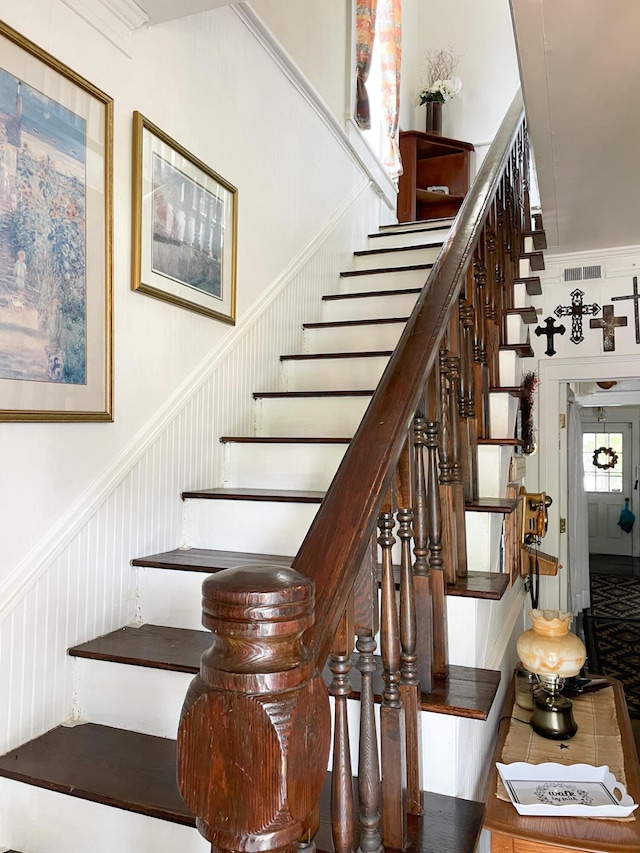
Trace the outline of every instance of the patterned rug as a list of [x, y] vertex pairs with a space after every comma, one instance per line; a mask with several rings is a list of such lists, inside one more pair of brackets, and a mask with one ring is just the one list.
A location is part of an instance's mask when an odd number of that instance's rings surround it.
[[640, 621], [625, 621], [618, 619], [609, 619], [586, 616], [583, 621], [588, 658], [587, 667], [588, 671], [610, 676], [619, 679], [623, 685], [630, 716], [636, 718], [640, 718]]
[[590, 612], [592, 616], [623, 619], [635, 619], [640, 620], [640, 577], [613, 575], [591, 575], [591, 607]]

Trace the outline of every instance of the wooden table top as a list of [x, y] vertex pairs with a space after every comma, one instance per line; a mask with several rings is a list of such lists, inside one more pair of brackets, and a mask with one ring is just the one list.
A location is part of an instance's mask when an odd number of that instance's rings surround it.
[[[498, 741], [493, 755], [485, 792], [487, 807], [484, 827], [492, 832], [501, 833], [512, 837], [589, 853], [638, 853], [640, 846], [640, 808], [634, 811], [635, 820], [631, 821], [570, 817], [520, 816], [511, 802], [500, 800], [496, 795], [497, 770], [495, 764], [501, 757], [509, 726], [506, 720], [500, 726]], [[621, 683], [612, 680], [614, 691], [617, 721], [622, 743], [627, 791], [636, 803], [640, 803], [640, 766]], [[513, 679], [502, 710], [502, 716], [510, 716], [514, 702], [514, 686]]]

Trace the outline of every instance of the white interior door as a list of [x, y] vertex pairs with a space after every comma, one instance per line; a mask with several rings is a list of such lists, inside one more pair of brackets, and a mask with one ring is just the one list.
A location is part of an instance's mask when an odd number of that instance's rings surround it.
[[[625, 506], [625, 497], [630, 499], [629, 508], [637, 514], [633, 499], [636, 492], [632, 491], [632, 424], [607, 421], [603, 423], [583, 424], [583, 460], [585, 476], [585, 490], [587, 499], [589, 522], [589, 553], [633, 556], [633, 534], [624, 532], [618, 524], [621, 512]], [[618, 458], [615, 464], [609, 468], [597, 467], [593, 462], [594, 453], [600, 448], [611, 448]], [[611, 464], [612, 457], [601, 451], [596, 458], [600, 466]]]

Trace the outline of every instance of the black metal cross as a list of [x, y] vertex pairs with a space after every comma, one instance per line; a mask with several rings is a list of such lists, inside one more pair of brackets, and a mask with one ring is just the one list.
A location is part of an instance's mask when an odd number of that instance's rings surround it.
[[564, 324], [561, 324], [555, 327], [555, 319], [552, 317], [548, 317], [544, 320], [546, 326], [538, 325], [535, 330], [535, 334], [539, 337], [546, 334], [547, 340], [547, 348], [544, 353], [548, 356], [552, 356], [556, 354], [556, 351], [554, 347], [554, 338], [555, 334], [564, 335], [566, 330]]
[[615, 351], [615, 327], [627, 327], [627, 317], [616, 317], [614, 314], [614, 305], [608, 305], [603, 307], [603, 317], [599, 319], [590, 319], [590, 328], [601, 328], [603, 332], [603, 349], [605, 352], [610, 351]]
[[629, 295], [611, 297], [613, 301], [620, 301], [632, 299], [634, 300], [634, 308], [635, 334], [636, 344], [640, 344], [640, 324], [639, 307], [638, 303], [640, 299], [640, 295], [638, 291], [638, 281], [637, 277], [633, 277], [633, 293]]
[[574, 344], [580, 344], [584, 339], [582, 332], [582, 319], [584, 315], [592, 314], [595, 315], [600, 311], [600, 306], [595, 303], [588, 305], [584, 305], [582, 299], [585, 295], [583, 291], [576, 289], [571, 294], [571, 305], [567, 306], [558, 306], [554, 312], [557, 317], [567, 316], [571, 316], [572, 320], [572, 325], [570, 339]]

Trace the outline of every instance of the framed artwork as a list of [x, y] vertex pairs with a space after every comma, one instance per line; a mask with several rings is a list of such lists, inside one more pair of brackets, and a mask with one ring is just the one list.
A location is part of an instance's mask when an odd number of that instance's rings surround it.
[[112, 421], [112, 258], [111, 254], [112, 208], [112, 99], [4, 23], [0, 23], [0, 421]]
[[133, 226], [132, 285], [133, 289], [230, 324], [235, 324], [237, 202], [236, 189], [136, 111], [133, 117]]

